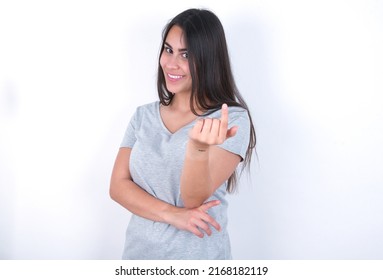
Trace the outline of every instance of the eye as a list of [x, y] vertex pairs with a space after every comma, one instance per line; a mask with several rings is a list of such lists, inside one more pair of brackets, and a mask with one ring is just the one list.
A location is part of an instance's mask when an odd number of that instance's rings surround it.
[[164, 49], [165, 52], [171, 54], [173, 53], [172, 49], [169, 47], [165, 46]]
[[188, 52], [185, 52], [181, 54], [182, 57], [186, 59], [188, 59]]

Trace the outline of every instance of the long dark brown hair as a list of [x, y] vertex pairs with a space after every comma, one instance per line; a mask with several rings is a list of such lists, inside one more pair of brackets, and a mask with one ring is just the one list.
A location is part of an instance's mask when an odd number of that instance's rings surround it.
[[[220, 21], [216, 15], [209, 10], [199, 9], [190, 9], [181, 13], [172, 19], [165, 27], [163, 31], [161, 48], [159, 57], [157, 85], [158, 93], [161, 104], [168, 106], [171, 102], [174, 94], [167, 90], [165, 79], [160, 63], [161, 54], [163, 53], [166, 38], [171, 28], [175, 25], [179, 26], [183, 31], [184, 39], [187, 47], [189, 67], [192, 80], [192, 93], [190, 99], [191, 111], [196, 115], [198, 115], [194, 106], [196, 103], [198, 108], [209, 113], [219, 110], [224, 102], [229, 106], [237, 106], [243, 108], [247, 111], [250, 122], [250, 137], [246, 155], [243, 161], [242, 170], [250, 163], [253, 150], [256, 144], [256, 138], [255, 131], [250, 112], [246, 103], [237, 88], [232, 74], [224, 30]], [[237, 181], [236, 171], [228, 178], [227, 191], [232, 192], [235, 188]]]

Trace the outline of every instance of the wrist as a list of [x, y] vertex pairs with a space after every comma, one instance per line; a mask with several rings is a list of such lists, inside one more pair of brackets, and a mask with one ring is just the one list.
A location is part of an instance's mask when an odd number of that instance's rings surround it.
[[193, 150], [191, 151], [205, 152], [209, 151], [210, 145], [205, 144], [200, 142], [194, 141], [196, 140], [189, 139], [188, 144], [188, 149]]
[[161, 213], [162, 221], [163, 222], [167, 224], [173, 225], [174, 227], [174, 218], [177, 213], [179, 213], [180, 209], [179, 207], [172, 205], [170, 205]]
[[209, 156], [210, 146], [208, 145], [197, 143], [192, 140], [189, 140], [186, 151], [186, 159], [189, 159], [201, 161], [207, 160]]

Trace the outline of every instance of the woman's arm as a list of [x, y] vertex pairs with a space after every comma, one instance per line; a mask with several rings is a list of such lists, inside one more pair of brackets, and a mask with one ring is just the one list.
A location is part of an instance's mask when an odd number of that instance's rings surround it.
[[110, 187], [110, 194], [111, 198], [134, 214], [153, 221], [167, 223], [172, 225], [179, 229], [189, 231], [202, 238], [203, 234], [198, 228], [202, 229], [210, 236], [211, 230], [209, 224], [220, 231], [220, 225], [210, 216], [206, 213], [208, 209], [219, 204], [219, 201], [212, 201], [202, 205], [193, 209], [180, 208], [160, 200], [152, 196], [132, 181], [129, 169], [129, 163], [131, 148], [120, 148], [116, 158], [112, 173]]
[[223, 143], [226, 139], [234, 136], [237, 131], [237, 127], [233, 127], [228, 130], [228, 108], [225, 103], [222, 107], [222, 114], [221, 119], [200, 119], [192, 129], [189, 134], [189, 140], [186, 151], [184, 164], [181, 179], [181, 194], [185, 207], [192, 208], [200, 206], [214, 193], [217, 188], [231, 176], [241, 159], [241, 157], [237, 155], [216, 146]]

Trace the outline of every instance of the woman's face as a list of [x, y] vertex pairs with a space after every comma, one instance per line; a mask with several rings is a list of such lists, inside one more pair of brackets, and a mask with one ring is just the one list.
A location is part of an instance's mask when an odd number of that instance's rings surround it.
[[165, 78], [167, 90], [175, 94], [191, 94], [192, 83], [192, 79], [190, 74], [187, 48], [184, 41], [183, 32], [180, 27], [175, 25], [169, 31], [165, 40], [164, 48], [160, 58], [160, 64], [162, 68]]

